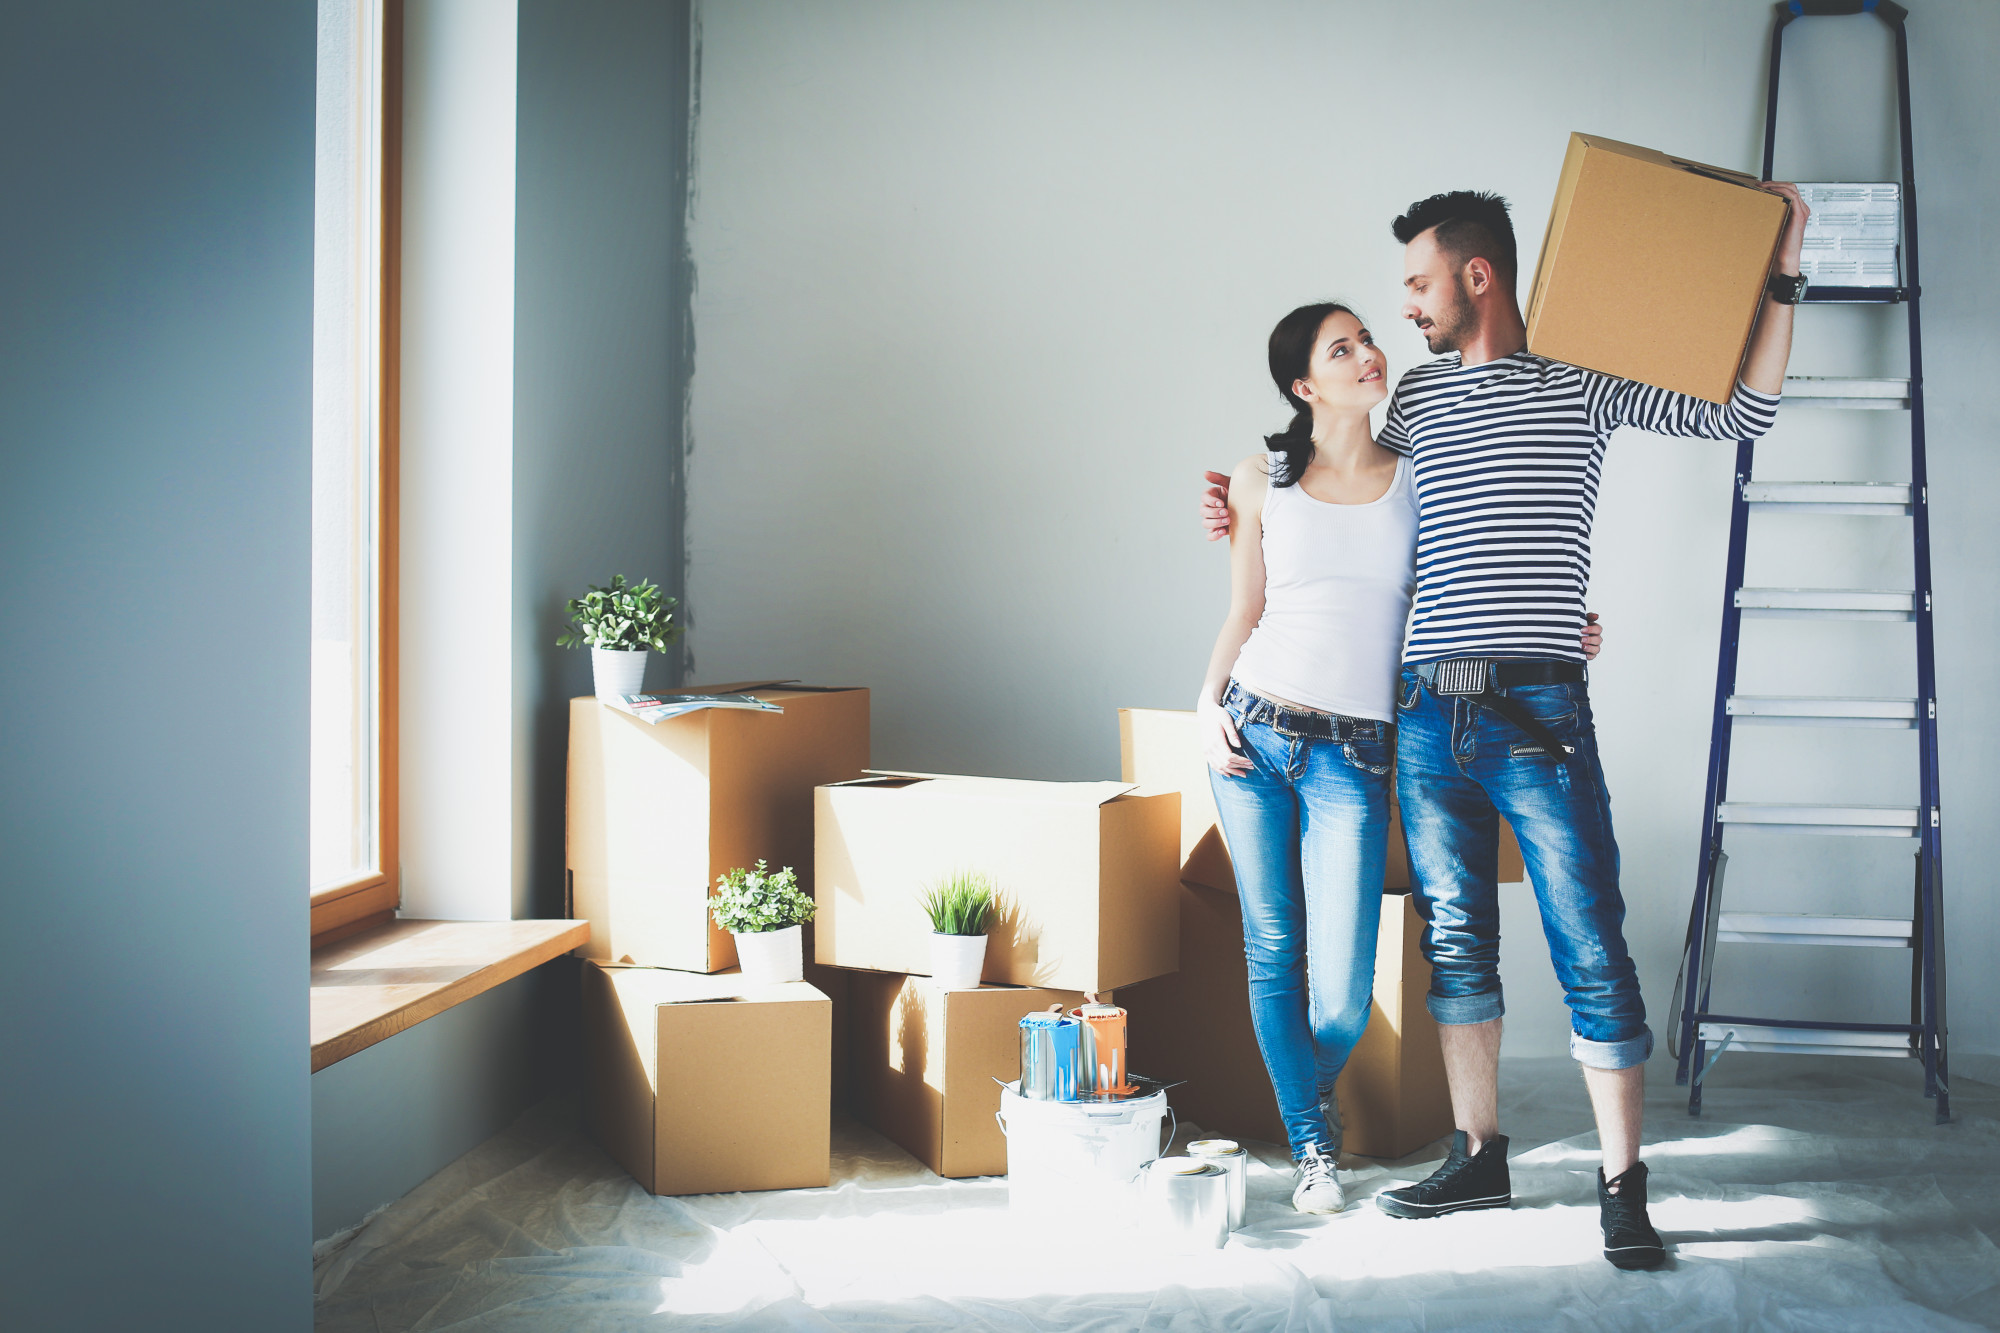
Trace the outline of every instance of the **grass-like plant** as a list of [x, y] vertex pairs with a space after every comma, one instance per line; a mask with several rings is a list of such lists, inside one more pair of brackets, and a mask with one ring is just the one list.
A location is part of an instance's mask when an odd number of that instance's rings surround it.
[[997, 908], [997, 890], [989, 877], [981, 873], [961, 871], [950, 875], [926, 891], [921, 901], [936, 934], [966, 936], [985, 935]]
[[645, 578], [629, 586], [624, 575], [614, 575], [609, 586], [592, 585], [584, 597], [566, 602], [569, 625], [557, 638], [557, 645], [566, 648], [591, 648], [625, 651], [651, 650], [663, 652], [683, 634], [683, 627], [673, 620], [677, 600], [666, 596], [658, 586]]
[[800, 889], [793, 867], [785, 867], [776, 872], [768, 872], [766, 862], [760, 859], [753, 869], [735, 868], [718, 878], [718, 887], [710, 900], [710, 910], [718, 927], [736, 934], [759, 933], [778, 930], [811, 921], [816, 913], [816, 901]]

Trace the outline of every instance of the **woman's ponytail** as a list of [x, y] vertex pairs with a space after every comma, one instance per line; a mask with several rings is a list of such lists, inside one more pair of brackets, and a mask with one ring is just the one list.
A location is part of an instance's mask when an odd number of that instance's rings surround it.
[[1293, 383], [1309, 376], [1312, 352], [1321, 326], [1333, 313], [1352, 314], [1351, 308], [1336, 302], [1322, 302], [1300, 307], [1287, 314], [1275, 327], [1268, 341], [1268, 362], [1273, 381], [1295, 413], [1287, 429], [1264, 438], [1268, 449], [1284, 456], [1269, 478], [1271, 486], [1282, 487], [1297, 484], [1316, 452], [1312, 437], [1314, 419], [1310, 404], [1293, 392]]

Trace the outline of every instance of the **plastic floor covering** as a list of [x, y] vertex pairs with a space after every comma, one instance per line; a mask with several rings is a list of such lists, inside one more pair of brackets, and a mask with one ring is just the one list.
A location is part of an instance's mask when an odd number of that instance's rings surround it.
[[1268, 1146], [1252, 1169], [1248, 1221], [1223, 1250], [1194, 1257], [1161, 1257], [1080, 1215], [1069, 1230], [1025, 1229], [1009, 1217], [1005, 1179], [941, 1180], [878, 1135], [848, 1120], [836, 1122], [831, 1188], [671, 1199], [649, 1196], [590, 1142], [570, 1104], [547, 1103], [353, 1230], [315, 1247], [316, 1327], [326, 1333], [467, 1330], [1351, 1330], [1857, 1330], [2000, 1330], [2000, 1060], [1976, 1060], [1954, 1080], [1955, 1124], [1935, 1126], [1913, 1062], [1768, 1057], [1724, 1059], [1710, 1080], [1704, 1117], [1690, 1120], [1668, 1069], [1653, 1068], [1647, 1139], [1654, 1217], [1673, 1254], [1661, 1272], [1620, 1274], [1600, 1258], [1594, 1193], [1595, 1141], [1579, 1076], [1567, 1061], [1505, 1061], [1502, 1076], [1503, 1128], [1513, 1140], [1514, 1208], [1421, 1221], [1395, 1221], [1373, 1208], [1373, 1193], [1426, 1175], [1443, 1145], [1395, 1163], [1351, 1161], [1346, 1213], [1312, 1218], [1290, 1211], [1288, 1161]]

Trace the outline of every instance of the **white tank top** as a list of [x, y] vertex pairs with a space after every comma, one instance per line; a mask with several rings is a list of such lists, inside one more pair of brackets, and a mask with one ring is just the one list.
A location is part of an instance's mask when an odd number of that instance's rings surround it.
[[[1265, 605], [1261, 619], [1239, 653], [1232, 675], [1247, 689], [1325, 711], [1393, 722], [1393, 697], [1414, 589], [1417, 504], [1408, 457], [1399, 459], [1393, 481], [1381, 498], [1365, 504], [1332, 504], [1312, 498], [1297, 485], [1268, 487], [1262, 513], [1262, 548], [1266, 574]], [[1282, 465], [1282, 453], [1267, 454], [1273, 472]]]

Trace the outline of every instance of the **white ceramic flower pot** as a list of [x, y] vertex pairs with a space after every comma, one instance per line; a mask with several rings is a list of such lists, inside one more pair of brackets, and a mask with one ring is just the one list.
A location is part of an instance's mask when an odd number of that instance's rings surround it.
[[987, 944], [986, 934], [966, 936], [932, 933], [930, 946], [933, 984], [943, 990], [977, 988], [980, 984]]
[[643, 693], [643, 682], [649, 650], [615, 650], [591, 648], [595, 696], [601, 700], [614, 700], [619, 696]]
[[803, 981], [802, 926], [794, 925], [773, 931], [749, 933], [733, 933], [744, 980], [755, 985]]

